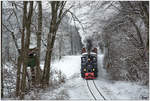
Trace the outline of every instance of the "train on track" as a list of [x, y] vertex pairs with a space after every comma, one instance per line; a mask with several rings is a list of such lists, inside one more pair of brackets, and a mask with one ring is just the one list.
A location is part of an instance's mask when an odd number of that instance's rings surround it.
[[87, 50], [89, 49], [86, 50], [86, 48], [83, 48], [82, 50], [81, 65], [81, 77], [85, 79], [96, 79], [96, 78], [98, 75], [97, 60], [97, 48], [93, 48], [92, 51]]

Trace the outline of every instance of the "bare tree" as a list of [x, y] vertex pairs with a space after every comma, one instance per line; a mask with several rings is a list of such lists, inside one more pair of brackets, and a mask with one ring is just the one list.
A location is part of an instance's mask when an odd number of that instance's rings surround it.
[[51, 3], [51, 12], [52, 16], [50, 26], [48, 35], [47, 40], [47, 48], [45, 60], [44, 67], [43, 75], [42, 79], [42, 83], [48, 85], [49, 85], [50, 71], [50, 66], [52, 54], [52, 52], [54, 44], [57, 31], [62, 19], [63, 19], [63, 18], [69, 10], [65, 10], [64, 12], [64, 6], [65, 8], [66, 1], [53, 1], [49, 2]]
[[[33, 11], [33, 1], [29, 2], [30, 4], [29, 8], [29, 12], [27, 14], [27, 6], [28, 2], [24, 1], [23, 4], [24, 4], [23, 11], [23, 27], [22, 36], [22, 40], [21, 55], [20, 60], [18, 57], [18, 67], [17, 78], [16, 91], [16, 95], [20, 95], [20, 100], [21, 99], [25, 98], [24, 97], [26, 86], [26, 71], [27, 63], [28, 59], [27, 61], [28, 52], [29, 48], [31, 31], [30, 30], [31, 22]], [[21, 85], [20, 82], [20, 75], [21, 65], [23, 65], [22, 72], [23, 72], [21, 81]], [[25, 35], [23, 34], [26, 34], [26, 36], [25, 38], [24, 37]], [[18, 92], [20, 92], [21, 89], [21, 96], [20, 93]], [[25, 39], [25, 43], [24, 40], [24, 39]], [[26, 33], [25, 32], [26, 29]]]

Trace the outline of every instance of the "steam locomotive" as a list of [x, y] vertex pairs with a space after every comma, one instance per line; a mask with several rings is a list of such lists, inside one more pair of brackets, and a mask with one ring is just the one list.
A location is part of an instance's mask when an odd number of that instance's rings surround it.
[[99, 75], [97, 75], [98, 71], [97, 64], [97, 48], [95, 48], [90, 52], [86, 51], [86, 50], [84, 47], [82, 50], [81, 65], [81, 77], [85, 79], [97, 79], [95, 78]]

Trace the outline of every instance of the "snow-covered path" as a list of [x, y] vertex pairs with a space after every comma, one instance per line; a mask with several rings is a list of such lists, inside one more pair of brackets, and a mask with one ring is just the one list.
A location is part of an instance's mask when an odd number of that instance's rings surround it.
[[[58, 62], [56, 62], [53, 64], [53, 68], [60, 70], [67, 76], [67, 80], [65, 84], [60, 87], [66, 90], [69, 97], [69, 99], [74, 100], [84, 100], [89, 99], [87, 100], [92, 100], [93, 98], [89, 91], [87, 87], [86, 82], [85, 80], [81, 78], [80, 73], [80, 65], [81, 67], [80, 58], [82, 56], [65, 56]], [[106, 98], [108, 100], [114, 99], [112, 100], [121, 99], [127, 99], [125, 100], [132, 99], [141, 99], [143, 95], [144, 96], [148, 96], [148, 87], [138, 85], [135, 83], [128, 82], [122, 81], [113, 81], [113, 82], [108, 80], [107, 77], [105, 70], [101, 68], [102, 66], [102, 61], [103, 55], [99, 55], [97, 60], [101, 62], [98, 62], [99, 72], [99, 76], [95, 81], [95, 82], [98, 87], [98, 88], [103, 94]]]

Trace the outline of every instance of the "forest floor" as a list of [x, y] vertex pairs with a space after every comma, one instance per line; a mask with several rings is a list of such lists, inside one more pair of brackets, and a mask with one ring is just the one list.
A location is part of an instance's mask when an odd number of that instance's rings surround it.
[[[66, 83], [62, 84], [59, 88], [52, 91], [49, 90], [44, 93], [41, 94], [41, 98], [39, 99], [46, 100], [51, 99], [55, 100], [55, 99], [59, 100], [63, 99], [78, 100], [92, 100], [93, 98], [89, 91], [87, 87], [86, 82], [80, 75], [80, 67], [81, 63], [80, 62], [80, 57], [82, 56], [65, 56], [59, 61], [54, 62], [53, 66], [52, 67], [58, 70], [61, 70], [66, 76]], [[146, 86], [142, 86], [135, 82], [119, 81], [115, 81], [109, 80], [109, 79], [104, 69], [101, 68], [101, 62], [98, 63], [99, 71], [99, 75], [95, 82], [98, 88], [106, 99], [109, 100], [119, 100], [117, 99], [124, 100], [129, 100], [133, 99], [134, 100], [138, 100], [146, 98], [148, 98], [149, 92], [149, 88]], [[103, 55], [99, 55], [98, 58], [99, 61], [102, 61]]]

